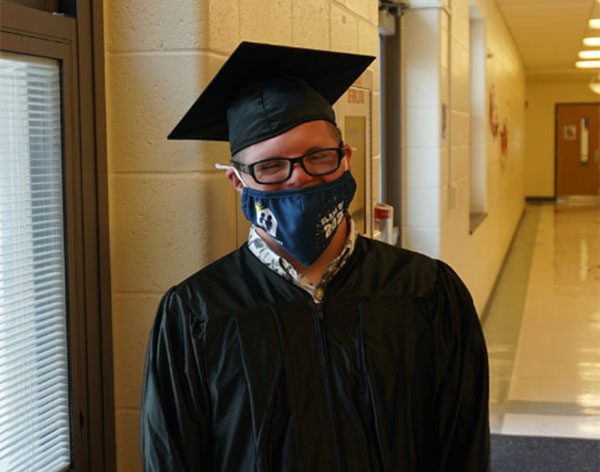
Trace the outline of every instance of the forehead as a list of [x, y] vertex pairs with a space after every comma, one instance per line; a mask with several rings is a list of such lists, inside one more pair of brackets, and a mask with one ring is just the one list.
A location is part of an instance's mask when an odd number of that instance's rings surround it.
[[259, 160], [271, 157], [279, 156], [286, 157], [293, 157], [301, 155], [318, 148], [337, 147], [339, 144], [334, 132], [334, 126], [332, 123], [322, 120], [303, 123], [279, 135], [261, 142], [252, 145], [242, 151], [244, 162], [250, 164]]

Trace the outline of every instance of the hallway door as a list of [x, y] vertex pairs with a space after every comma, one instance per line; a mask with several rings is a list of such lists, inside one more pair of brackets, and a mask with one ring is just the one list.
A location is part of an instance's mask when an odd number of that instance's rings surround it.
[[556, 108], [556, 196], [583, 195], [600, 195], [600, 104], [558, 104]]

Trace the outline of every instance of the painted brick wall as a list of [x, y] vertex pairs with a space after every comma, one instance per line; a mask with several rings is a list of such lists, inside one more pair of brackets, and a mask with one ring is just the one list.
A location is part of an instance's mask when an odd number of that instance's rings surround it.
[[[241, 39], [378, 55], [377, 0], [306, 0], [295, 2], [291, 0], [174, 0], [170, 2], [131, 0], [104, 0], [105, 22], [109, 179], [109, 198], [113, 303], [113, 328], [118, 471], [123, 472], [140, 471], [139, 438], [139, 404], [146, 342], [159, 298], [170, 286], [236, 247], [237, 235], [237, 197], [222, 173], [213, 170], [214, 162], [226, 162], [229, 158], [227, 144], [167, 141], [166, 136]], [[378, 64], [371, 65], [376, 85]]]
[[473, 233], [469, 235], [469, 211], [470, 207], [469, 188], [470, 158], [479, 159], [483, 156], [470, 156], [469, 133], [470, 94], [469, 81], [469, 0], [453, 0], [450, 28], [451, 112], [451, 136], [448, 181], [442, 192], [441, 232], [440, 257], [450, 263], [461, 276], [471, 291], [476, 305], [481, 313], [490, 294], [524, 207], [523, 176], [523, 164], [525, 156], [525, 101], [526, 79], [524, 66], [513, 39], [494, 1], [490, 0], [480, 0], [476, 2], [485, 21], [487, 57], [486, 92], [494, 85], [500, 125], [506, 122], [509, 134], [508, 154], [504, 155], [500, 150], [500, 138], [492, 136], [486, 114], [487, 204], [487, 217]]
[[439, 8], [428, 8], [407, 10], [402, 19], [402, 100], [404, 104], [402, 125], [403, 129], [403, 189], [402, 228], [403, 246], [439, 258], [441, 164], [446, 160], [441, 158], [444, 146], [441, 135], [441, 107], [443, 102], [447, 102], [447, 76], [443, 67], [444, 35], [441, 26], [441, 17], [443, 13]]

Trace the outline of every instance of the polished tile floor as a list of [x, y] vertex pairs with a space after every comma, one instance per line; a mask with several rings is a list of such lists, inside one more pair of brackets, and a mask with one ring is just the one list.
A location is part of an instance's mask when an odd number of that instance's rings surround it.
[[489, 353], [490, 369], [490, 416], [492, 432], [506, 434], [589, 438], [600, 439], [600, 210], [598, 206], [541, 204], [527, 206], [493, 294], [482, 318]]

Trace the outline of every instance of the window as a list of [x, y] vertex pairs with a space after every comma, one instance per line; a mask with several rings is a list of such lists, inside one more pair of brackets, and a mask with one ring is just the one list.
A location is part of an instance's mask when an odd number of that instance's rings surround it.
[[62, 197], [60, 82], [58, 61], [3, 53], [0, 57], [0, 101], [3, 111], [0, 121], [0, 150], [2, 154], [2, 170], [0, 178], [0, 415], [3, 420], [0, 426], [0, 442], [3, 446], [0, 455], [0, 470], [59, 470], [70, 463], [69, 397], [64, 248]]
[[[93, 55], [91, 38], [93, 28], [90, 21], [91, 1], [76, 3], [82, 19], [54, 14], [14, 3], [0, 2], [0, 217], [0, 418], [0, 471], [35, 471], [46, 472], [114, 470], [114, 446], [110, 333], [108, 266], [99, 256], [106, 253], [106, 203], [99, 197], [105, 193], [106, 183], [102, 180], [103, 100], [94, 90], [94, 70], [87, 59]], [[50, 10], [60, 7], [60, 1], [30, 1], [26, 4]], [[100, 60], [95, 66], [101, 78], [102, 64]]]

